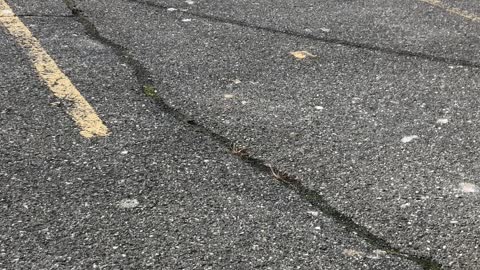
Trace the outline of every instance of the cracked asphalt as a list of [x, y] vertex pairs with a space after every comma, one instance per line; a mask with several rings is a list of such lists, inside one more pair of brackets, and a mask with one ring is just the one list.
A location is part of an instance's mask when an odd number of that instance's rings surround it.
[[[6, 0], [9, 5], [97, 113], [111, 132], [108, 137], [85, 139], [66, 111], [73, 105], [54, 96], [36, 72], [26, 48], [0, 24], [0, 264], [2, 269], [480, 269], [480, 160], [479, 153], [480, 105], [480, 4], [474, 0], [291, 1], [137, 0]], [[291, 52], [306, 51], [306, 59], [296, 59]]]

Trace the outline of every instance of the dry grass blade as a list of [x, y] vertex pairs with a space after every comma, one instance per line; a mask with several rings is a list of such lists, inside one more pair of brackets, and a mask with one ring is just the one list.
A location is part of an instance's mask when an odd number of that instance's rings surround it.
[[248, 156], [248, 149], [246, 147], [236, 143], [233, 143], [231, 147], [231, 151], [234, 155], [242, 157]]
[[267, 165], [270, 169], [273, 177], [278, 180], [285, 183], [290, 183], [295, 182], [295, 179], [291, 177], [286, 173], [284, 173], [274, 168], [270, 165]]

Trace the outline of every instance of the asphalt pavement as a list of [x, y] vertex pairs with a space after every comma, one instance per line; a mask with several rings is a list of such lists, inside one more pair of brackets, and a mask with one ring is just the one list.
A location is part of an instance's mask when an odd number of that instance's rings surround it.
[[50, 0], [46, 1], [6, 0], [12, 9], [88, 102], [111, 132], [107, 137], [84, 138], [68, 112], [76, 105], [55, 96], [38, 75], [38, 63], [33, 63], [30, 49], [0, 24], [0, 245], [0, 269], [480, 269], [480, 252], [480, 160], [478, 154], [480, 67], [480, 5], [475, 0], [339, 1], [256, 1]]

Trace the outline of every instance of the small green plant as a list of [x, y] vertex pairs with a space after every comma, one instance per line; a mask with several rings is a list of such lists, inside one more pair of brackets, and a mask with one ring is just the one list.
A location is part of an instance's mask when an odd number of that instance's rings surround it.
[[157, 93], [155, 88], [151, 85], [144, 85], [143, 88], [144, 93], [149, 97], [156, 97]]

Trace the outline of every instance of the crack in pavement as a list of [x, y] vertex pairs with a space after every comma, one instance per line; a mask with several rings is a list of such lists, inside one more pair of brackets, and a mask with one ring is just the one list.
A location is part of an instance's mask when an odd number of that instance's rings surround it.
[[[480, 68], [480, 63], [478, 63], [463, 59], [457, 59], [439, 56], [436, 56], [424, 53], [398, 49], [382, 47], [370, 44], [357, 42], [335, 38], [323, 37], [317, 36], [313, 34], [304, 33], [286, 29], [277, 29], [272, 27], [255, 25], [244, 21], [227, 18], [185, 10], [178, 9], [174, 11], [167, 11], [170, 13], [179, 13], [188, 15], [214, 22], [229, 24], [272, 33], [277, 34], [282, 34], [331, 44], [340, 45], [352, 48], [361, 49], [405, 57], [411, 57], [423, 59], [431, 61], [454, 65], [476, 68]], [[146, 0], [125, 0], [132, 3], [141, 4], [166, 11], [173, 7], [156, 3]]]
[[[138, 60], [133, 57], [127, 49], [111, 40], [101, 35], [95, 25], [83, 14], [82, 10], [77, 8], [74, 0], [63, 0], [74, 16], [84, 27], [87, 35], [91, 38], [111, 48], [113, 52], [121, 61], [130, 66], [142, 91], [149, 98], [153, 99], [161, 111], [171, 115], [180, 122], [186, 124], [190, 127], [192, 131], [208, 136], [221, 145], [228, 149], [231, 154], [236, 156], [247, 164], [261, 173], [269, 174], [280, 182], [283, 186], [292, 190], [301, 198], [345, 228], [349, 232], [363, 239], [376, 248], [385, 250], [387, 253], [416, 263], [427, 270], [434, 270], [441, 269], [442, 265], [430, 257], [411, 254], [393, 246], [387, 241], [373, 234], [365, 227], [356, 223], [352, 218], [344, 214], [328, 203], [326, 199], [316, 191], [306, 187], [294, 176], [288, 174], [269, 164], [264, 160], [259, 159], [247, 153], [245, 148], [240, 151], [234, 147], [238, 144], [198, 123], [193, 119], [185, 115], [178, 109], [171, 106], [154, 91], [152, 75], [148, 69]], [[127, 0], [133, 2], [137, 0]]]

